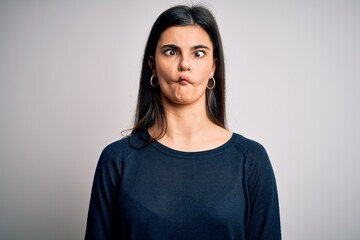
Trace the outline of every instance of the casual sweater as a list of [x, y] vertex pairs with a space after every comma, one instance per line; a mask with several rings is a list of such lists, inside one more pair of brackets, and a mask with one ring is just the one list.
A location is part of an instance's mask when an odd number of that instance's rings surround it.
[[146, 132], [141, 132], [112, 143], [103, 150], [96, 169], [91, 196], [85, 239], [109, 240], [113, 239], [130, 240], [247, 240], [264, 240], [281, 239], [278, 198], [274, 173], [268, 156], [262, 145], [235, 133], [227, 142], [220, 146], [210, 150], [194, 152], [185, 152], [172, 149], [156, 141], [149, 144], [150, 135]]

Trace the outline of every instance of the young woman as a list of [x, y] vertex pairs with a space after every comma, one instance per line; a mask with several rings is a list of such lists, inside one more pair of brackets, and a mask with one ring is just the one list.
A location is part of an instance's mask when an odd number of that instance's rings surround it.
[[131, 135], [106, 147], [102, 153], [95, 174], [91, 198], [85, 239], [139, 239], [163, 240], [182, 239], [186, 240], [235, 239], [266, 240], [281, 239], [278, 199], [274, 174], [268, 157], [264, 148], [258, 143], [225, 129], [225, 75], [222, 45], [219, 32], [214, 17], [206, 8], [198, 6], [176, 6], [163, 12], [153, 25], [146, 47], [142, 67], [135, 121]]

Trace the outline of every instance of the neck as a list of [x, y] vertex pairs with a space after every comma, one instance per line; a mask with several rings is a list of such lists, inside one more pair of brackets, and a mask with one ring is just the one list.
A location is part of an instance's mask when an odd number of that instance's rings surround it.
[[202, 135], [210, 127], [214, 125], [207, 116], [205, 107], [202, 109], [197, 108], [191, 109], [184, 107], [184, 109], [178, 109], [174, 112], [173, 109], [165, 110], [166, 115], [167, 129], [166, 136], [172, 138], [180, 138], [178, 139], [184, 138], [190, 140], [197, 135]]
[[[197, 101], [190, 104], [176, 104], [165, 99], [163, 101], [163, 107], [165, 112], [166, 124], [167, 128], [165, 134], [157, 141], [167, 146], [174, 149], [186, 151], [200, 151], [214, 148], [221, 145], [231, 137], [231, 133], [227, 130], [217, 125], [210, 120], [207, 115], [205, 101]], [[149, 129], [150, 136], [159, 136], [160, 133], [163, 126], [157, 125], [160, 123], [155, 123], [155, 125]]]
[[[218, 143], [209, 144], [210, 139], [218, 138], [224, 131], [224, 129], [213, 123], [207, 116], [205, 104], [201, 106], [191, 105], [185, 105], [169, 106], [164, 103], [164, 107], [167, 127], [165, 135], [158, 141], [172, 148], [190, 151], [204, 149], [212, 147]], [[155, 125], [152, 129], [149, 129], [151, 135], [156, 136], [159, 131], [160, 127]], [[219, 140], [223, 142], [223, 139]]]

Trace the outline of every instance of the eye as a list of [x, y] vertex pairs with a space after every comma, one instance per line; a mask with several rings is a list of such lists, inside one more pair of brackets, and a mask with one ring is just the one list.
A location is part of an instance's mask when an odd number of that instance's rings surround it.
[[169, 56], [176, 55], [177, 54], [176, 50], [172, 49], [167, 49], [169, 50], [165, 50], [164, 53], [164, 54]]
[[200, 51], [197, 51], [194, 53], [195, 57], [201, 58], [201, 57], [205, 56], [205, 52], [202, 50], [198, 50]]

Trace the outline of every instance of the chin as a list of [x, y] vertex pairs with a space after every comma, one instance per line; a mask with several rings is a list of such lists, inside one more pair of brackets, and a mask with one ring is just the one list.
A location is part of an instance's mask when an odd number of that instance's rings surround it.
[[181, 105], [186, 105], [191, 103], [191, 101], [182, 99], [176, 99], [178, 100], [174, 100], [173, 103]]
[[194, 101], [189, 100], [191, 99], [179, 98], [173, 98], [171, 99], [167, 99], [167, 100], [170, 104], [179, 105], [185, 105], [190, 104]]

